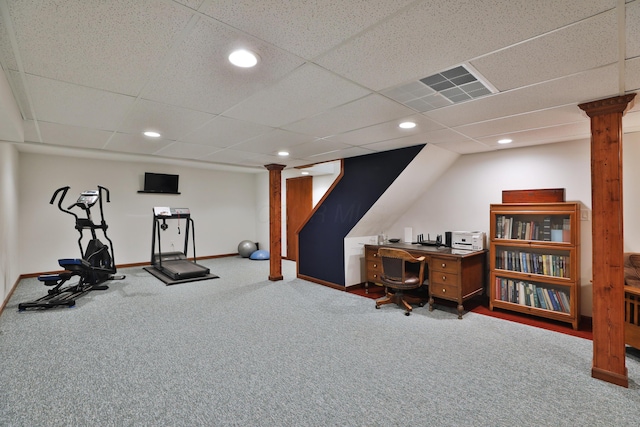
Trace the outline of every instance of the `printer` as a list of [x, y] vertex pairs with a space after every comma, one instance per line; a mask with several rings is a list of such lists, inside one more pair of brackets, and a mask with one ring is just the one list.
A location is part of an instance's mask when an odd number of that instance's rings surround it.
[[484, 250], [485, 248], [485, 233], [478, 231], [452, 231], [451, 246], [454, 249], [461, 249], [473, 251]]

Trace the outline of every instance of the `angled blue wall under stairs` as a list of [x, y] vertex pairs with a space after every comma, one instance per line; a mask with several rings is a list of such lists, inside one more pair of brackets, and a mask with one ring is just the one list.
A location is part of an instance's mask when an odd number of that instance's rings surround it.
[[343, 163], [343, 176], [314, 211], [311, 217], [299, 232], [298, 275], [331, 285], [345, 286], [344, 239], [350, 231], [422, 149], [424, 145], [411, 147], [345, 159]]

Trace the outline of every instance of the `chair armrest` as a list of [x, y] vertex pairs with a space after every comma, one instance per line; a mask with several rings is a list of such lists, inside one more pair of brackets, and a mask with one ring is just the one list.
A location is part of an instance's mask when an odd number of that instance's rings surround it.
[[640, 297], [640, 288], [626, 285], [624, 287], [625, 294], [626, 293]]

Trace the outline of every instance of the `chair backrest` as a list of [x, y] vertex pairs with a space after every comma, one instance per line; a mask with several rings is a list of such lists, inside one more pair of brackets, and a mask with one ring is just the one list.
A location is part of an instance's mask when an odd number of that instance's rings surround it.
[[[378, 253], [382, 263], [382, 271], [381, 280], [383, 284], [392, 287], [417, 287], [421, 286], [424, 280], [424, 257], [416, 258], [406, 251], [401, 249], [393, 248], [379, 248]], [[419, 264], [418, 272], [411, 271], [407, 269], [407, 263], [415, 264]]]

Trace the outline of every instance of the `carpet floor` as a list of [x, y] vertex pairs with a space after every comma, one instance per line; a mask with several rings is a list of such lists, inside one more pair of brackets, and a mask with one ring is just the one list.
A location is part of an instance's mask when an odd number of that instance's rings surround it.
[[[498, 309], [490, 310], [487, 297], [479, 297], [465, 302], [465, 310], [471, 312], [505, 320], [566, 334], [591, 340], [593, 339], [592, 327], [590, 318], [583, 318], [579, 325], [579, 330], [574, 330], [569, 324], [525, 314]], [[361, 287], [356, 286], [348, 292], [375, 300], [384, 296], [384, 289], [380, 286], [369, 286], [368, 291]], [[453, 302], [441, 300], [436, 300], [436, 307], [440, 306], [444, 306], [450, 309], [454, 308], [456, 304]]]
[[372, 426], [505, 427], [637, 426], [640, 415], [640, 353], [627, 350], [629, 389], [591, 378], [593, 344], [588, 340], [468, 311], [458, 321], [455, 307], [415, 308], [411, 316], [404, 316], [402, 310], [389, 304], [376, 311], [370, 299], [296, 278], [296, 263], [283, 262], [283, 281], [268, 281], [269, 263], [230, 257], [202, 261], [220, 278], [168, 286], [139, 267], [122, 269], [127, 279], [109, 284], [109, 290], [91, 292], [77, 301], [76, 307], [18, 312], [18, 303], [40, 297], [47, 289], [34, 278], [21, 281], [0, 317], [0, 426], [135, 426], [172, 427], [217, 426], [368, 427]]

